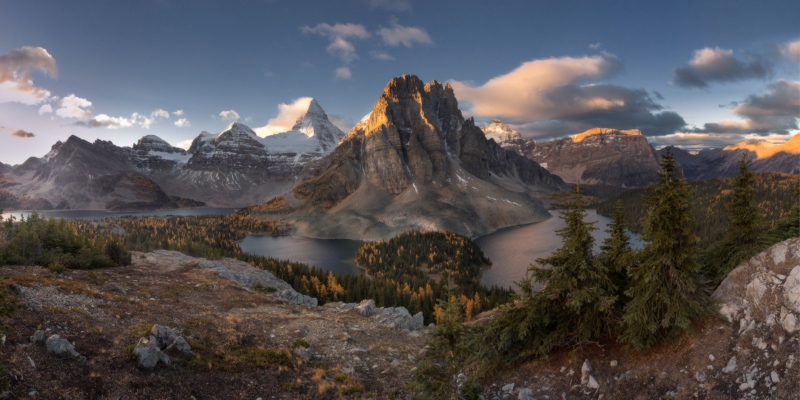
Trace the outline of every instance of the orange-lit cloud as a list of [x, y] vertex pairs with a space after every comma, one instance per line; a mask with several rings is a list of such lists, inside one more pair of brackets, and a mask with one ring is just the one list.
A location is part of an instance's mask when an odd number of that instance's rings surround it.
[[291, 130], [298, 118], [307, 112], [312, 99], [311, 97], [302, 97], [294, 100], [291, 104], [282, 103], [278, 105], [278, 115], [268, 121], [267, 125], [254, 129], [257, 135], [263, 137]]

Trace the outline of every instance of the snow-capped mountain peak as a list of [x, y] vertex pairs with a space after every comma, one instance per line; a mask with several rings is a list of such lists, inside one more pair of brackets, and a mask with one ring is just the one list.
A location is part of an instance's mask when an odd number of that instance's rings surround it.
[[492, 123], [481, 128], [487, 139], [494, 139], [495, 142], [499, 144], [518, 140], [522, 140], [521, 134], [502, 122], [498, 119], [494, 119]]

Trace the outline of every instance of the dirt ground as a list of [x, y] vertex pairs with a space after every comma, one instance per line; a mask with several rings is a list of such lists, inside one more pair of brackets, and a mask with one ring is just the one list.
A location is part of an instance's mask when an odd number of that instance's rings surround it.
[[[70, 270], [58, 275], [40, 267], [0, 267], [0, 275], [11, 274], [11, 292], [20, 298], [17, 310], [10, 322], [11, 329], [0, 349], [0, 365], [4, 366], [10, 387], [0, 398], [88, 399], [97, 398], [120, 399], [142, 398], [153, 399], [252, 399], [396, 398], [408, 397], [406, 387], [414, 359], [424, 346], [429, 329], [407, 333], [362, 316], [357, 310], [343, 311], [328, 307], [294, 306], [283, 304], [271, 294], [246, 289], [209, 271], [190, 266], [167, 271], [147, 264], [87, 272]], [[173, 357], [173, 366], [158, 365], [153, 371], [139, 369], [130, 352], [139, 338], [148, 335], [153, 324], [167, 325], [186, 338], [196, 354], [194, 358]], [[46, 331], [45, 338], [55, 333], [73, 342], [80, 358], [60, 357], [47, 353], [44, 342], [32, 343], [30, 337], [38, 330]]]

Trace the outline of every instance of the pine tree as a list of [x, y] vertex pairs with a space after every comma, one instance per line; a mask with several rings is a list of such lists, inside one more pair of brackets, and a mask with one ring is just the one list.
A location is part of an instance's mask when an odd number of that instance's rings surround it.
[[669, 147], [662, 157], [661, 170], [658, 174], [658, 182], [648, 200], [648, 211], [645, 218], [642, 238], [647, 242], [642, 250], [639, 263], [629, 270], [630, 283], [626, 294], [630, 299], [624, 308], [622, 341], [636, 348], [649, 347], [663, 340], [676, 336], [690, 327], [693, 320], [708, 313], [709, 300], [701, 281], [700, 266], [695, 253], [695, 245], [699, 239], [690, 230], [691, 219], [690, 210], [691, 195], [689, 187], [681, 177]]
[[[573, 200], [567, 204], [568, 210], [561, 215], [567, 225], [556, 233], [563, 238], [563, 245], [549, 257], [536, 260], [540, 266], [532, 265], [529, 269], [530, 275], [518, 283], [522, 293], [519, 306], [503, 307], [498, 316], [488, 326], [484, 334], [481, 357], [490, 359], [498, 357], [511, 361], [531, 355], [544, 356], [557, 347], [574, 346], [611, 334], [616, 323], [613, 317], [613, 309], [616, 299], [613, 293], [613, 285], [604, 267], [592, 254], [594, 242], [591, 232], [596, 229], [593, 223], [585, 223], [586, 209], [578, 187]], [[544, 284], [542, 290], [534, 293], [532, 279]]]
[[[606, 269], [611, 280], [615, 287], [615, 292], [619, 300], [623, 300], [625, 291], [628, 285], [628, 269], [632, 267], [636, 260], [636, 252], [630, 247], [630, 236], [627, 232], [627, 225], [625, 221], [625, 211], [623, 205], [622, 200], [618, 200], [615, 205], [615, 209], [611, 221], [606, 230], [609, 236], [601, 246], [601, 254], [597, 257]], [[623, 305], [623, 301], [618, 301], [616, 306], [620, 307]]]

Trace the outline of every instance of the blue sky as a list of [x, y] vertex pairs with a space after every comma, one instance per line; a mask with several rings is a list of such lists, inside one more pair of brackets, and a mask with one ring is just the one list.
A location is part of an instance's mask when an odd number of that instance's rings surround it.
[[0, 162], [15, 164], [46, 153], [52, 144], [73, 134], [88, 140], [101, 139], [128, 146], [146, 134], [155, 134], [175, 145], [192, 139], [201, 131], [219, 132], [235, 119], [254, 128], [282, 129], [312, 96], [344, 130], [369, 111], [390, 78], [411, 72], [426, 81], [453, 82], [462, 111], [482, 122], [498, 117], [535, 140], [546, 140], [597, 125], [624, 129], [639, 128], [656, 145], [674, 143], [691, 148], [721, 145], [756, 136], [779, 142], [796, 133], [800, 109], [800, 30], [797, 26], [800, 1], [657, 1], [436, 1], [342, 0], [309, 1], [209, 0], [72, 1], [0, 0]]

